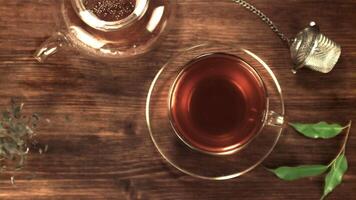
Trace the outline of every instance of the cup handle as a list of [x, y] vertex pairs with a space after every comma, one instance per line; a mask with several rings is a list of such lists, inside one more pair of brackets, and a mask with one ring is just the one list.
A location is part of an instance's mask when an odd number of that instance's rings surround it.
[[66, 45], [67, 45], [67, 41], [66, 34], [61, 32], [57, 32], [54, 34], [43, 43], [42, 44], [35, 53], [34, 56], [34, 57], [38, 62], [43, 63], [47, 58], [47, 57], [52, 55], [58, 52], [59, 49]]
[[272, 126], [279, 127], [283, 127], [284, 123], [285, 123], [285, 119], [284, 116], [276, 112], [272, 111], [271, 110], [268, 114], [267, 121], [267, 125]]

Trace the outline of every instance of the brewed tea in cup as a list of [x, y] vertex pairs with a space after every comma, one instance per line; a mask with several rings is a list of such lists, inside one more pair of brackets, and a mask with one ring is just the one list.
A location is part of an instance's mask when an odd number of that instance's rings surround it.
[[150, 136], [155, 147], [165, 161], [178, 170], [193, 177], [211, 180], [224, 180], [238, 177], [252, 170], [261, 163], [272, 151], [280, 138], [284, 125], [284, 118], [285, 114], [282, 90], [276, 75], [262, 57], [245, 48], [237, 48], [233, 44], [211, 43], [206, 43], [179, 50], [167, 63], [160, 68], [153, 80], [148, 91], [146, 103], [146, 120]]
[[171, 123], [177, 134], [186, 144], [193, 148], [207, 153], [218, 154], [226, 154], [234, 152], [246, 144], [257, 135], [263, 125], [266, 116], [267, 98], [265, 87], [258, 73], [248, 64], [240, 58], [236, 56], [224, 53], [213, 53], [200, 56], [189, 62], [178, 76], [171, 90], [170, 105]]

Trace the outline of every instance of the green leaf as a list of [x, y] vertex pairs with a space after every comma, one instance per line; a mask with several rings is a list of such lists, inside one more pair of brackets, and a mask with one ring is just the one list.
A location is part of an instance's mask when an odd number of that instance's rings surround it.
[[320, 199], [323, 199], [330, 193], [335, 189], [335, 187], [341, 184], [343, 176], [347, 170], [348, 169], [348, 165], [346, 157], [344, 154], [341, 154], [335, 161], [332, 165], [330, 170], [325, 178], [324, 192], [322, 198]]
[[278, 177], [283, 180], [290, 181], [291, 181], [303, 178], [308, 177], [316, 176], [322, 174], [327, 171], [328, 167], [329, 166], [321, 165], [300, 165], [302, 166], [292, 167], [285, 167], [287, 166], [276, 168], [278, 169], [270, 170], [272, 172]]
[[335, 137], [343, 131], [344, 127], [338, 124], [329, 124], [325, 122], [318, 122], [320, 123], [312, 124], [294, 123], [290, 123], [290, 125], [300, 133], [307, 137], [316, 139], [318, 138], [327, 139]]

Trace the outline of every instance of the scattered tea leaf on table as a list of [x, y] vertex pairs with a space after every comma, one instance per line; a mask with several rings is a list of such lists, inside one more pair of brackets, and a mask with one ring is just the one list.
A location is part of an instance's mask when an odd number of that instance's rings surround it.
[[1, 119], [5, 122], [8, 122], [10, 119], [10, 113], [7, 111], [3, 111], [2, 114], [3, 119]]
[[328, 167], [329, 166], [323, 165], [300, 165], [302, 166], [292, 167], [280, 167], [276, 169], [272, 170], [269, 170], [272, 172], [278, 177], [283, 180], [290, 181], [291, 181], [307, 177], [316, 176], [322, 174], [327, 171]]
[[325, 178], [324, 192], [322, 198], [320, 199], [323, 199], [330, 193], [334, 190], [334, 188], [340, 184], [341, 184], [343, 176], [347, 170], [348, 169], [348, 165], [346, 157], [344, 154], [341, 154], [334, 162], [331, 166], [331, 168], [326, 177]]
[[5, 111], [0, 114], [0, 172], [7, 169], [12, 170], [17, 170], [22, 168], [27, 157], [29, 151], [30, 143], [35, 135], [33, 129], [31, 128], [32, 124], [32, 121], [36, 121], [39, 119], [33, 119], [34, 117], [28, 118], [25, 114], [24, 116], [22, 112], [24, 104], [22, 103], [19, 105], [12, 101], [10, 109]]
[[12, 109], [13, 115], [15, 118], [19, 118], [21, 116], [21, 112], [24, 105], [22, 102], [20, 105], [13, 104], [13, 109], [12, 107], [13, 111]]
[[327, 139], [335, 137], [343, 131], [344, 127], [338, 124], [329, 124], [325, 122], [318, 122], [320, 123], [312, 124], [294, 123], [290, 123], [290, 125], [300, 133], [307, 137], [316, 139], [318, 138]]

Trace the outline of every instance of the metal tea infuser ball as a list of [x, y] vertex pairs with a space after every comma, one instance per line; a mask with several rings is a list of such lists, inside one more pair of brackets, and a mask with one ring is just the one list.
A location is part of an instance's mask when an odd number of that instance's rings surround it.
[[333, 69], [337, 62], [341, 54], [341, 46], [335, 42], [331, 40], [321, 33], [318, 25], [314, 22], [310, 22], [309, 26], [303, 30], [298, 33], [295, 37], [291, 39], [287, 38], [284, 34], [280, 32], [276, 25], [263, 13], [259, 10], [247, 2], [243, 0], [232, 0], [236, 3], [245, 8], [251, 12], [256, 15], [270, 27], [272, 31], [278, 35], [281, 40], [287, 44], [290, 49], [291, 58], [293, 63], [293, 71], [295, 74], [297, 70], [305, 67], [322, 73], [329, 73]]

